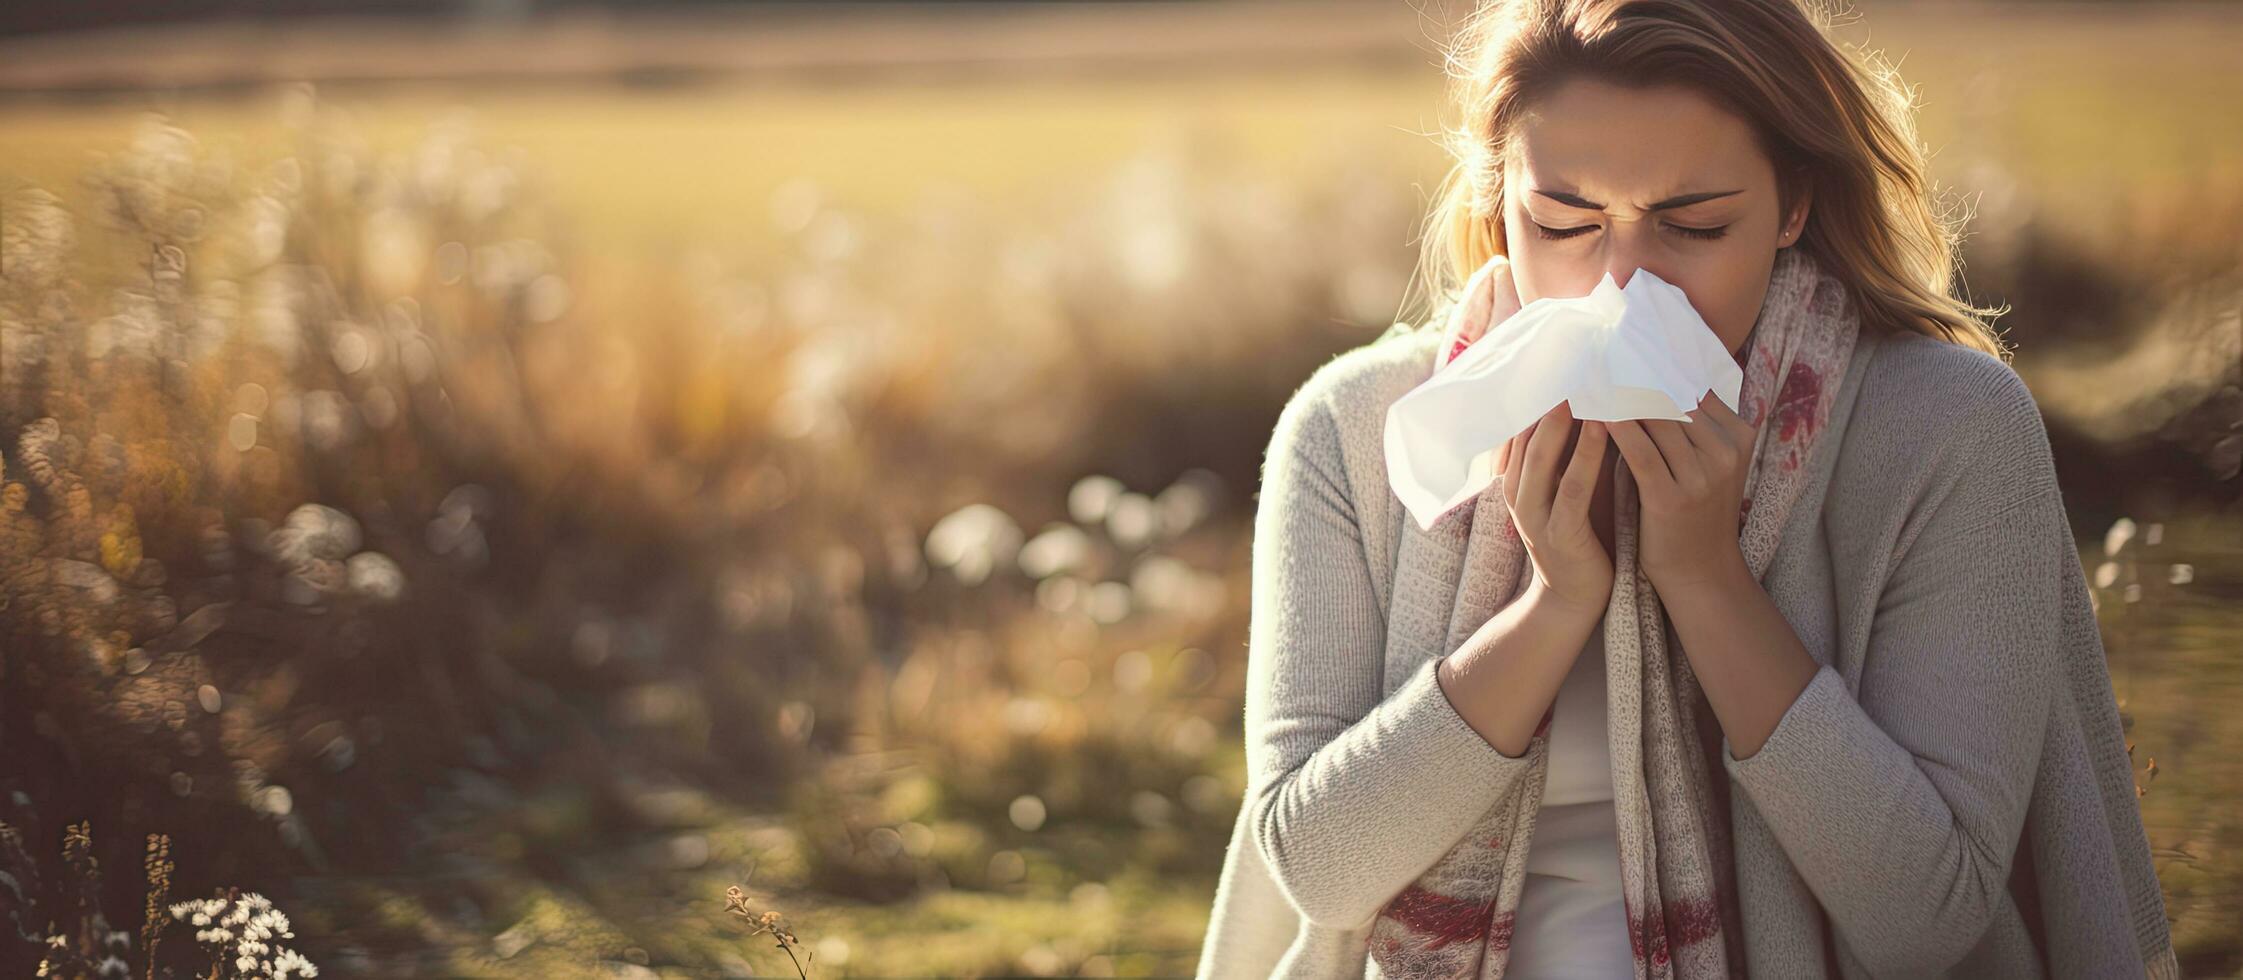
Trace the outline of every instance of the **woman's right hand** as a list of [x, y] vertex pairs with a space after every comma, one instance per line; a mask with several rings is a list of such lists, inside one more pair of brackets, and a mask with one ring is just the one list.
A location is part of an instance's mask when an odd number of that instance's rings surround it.
[[1562, 402], [1499, 448], [1496, 464], [1502, 475], [1502, 495], [1534, 565], [1534, 587], [1556, 602], [1588, 616], [1602, 616], [1614, 581], [1613, 565], [1591, 521], [1590, 508], [1610, 437], [1603, 421], [1578, 422], [1579, 436], [1570, 454], [1565, 453], [1566, 443], [1576, 428], [1568, 402]]
[[1494, 325], [1507, 320], [1522, 309], [1510, 261], [1506, 256], [1499, 254], [1493, 256], [1469, 277], [1462, 290], [1462, 298], [1450, 311], [1447, 333], [1453, 339], [1443, 357], [1451, 359], [1464, 347], [1481, 338]]

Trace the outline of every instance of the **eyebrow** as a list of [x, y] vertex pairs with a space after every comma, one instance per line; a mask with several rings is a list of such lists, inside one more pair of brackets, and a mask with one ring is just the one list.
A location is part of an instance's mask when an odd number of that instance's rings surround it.
[[[1703, 192], [1680, 195], [1649, 205], [1645, 210], [1651, 212], [1684, 207], [1698, 203], [1742, 193], [1743, 189]], [[1571, 207], [1602, 210], [1606, 205], [1588, 200], [1567, 192], [1547, 190], [1536, 188], [1535, 193]]]

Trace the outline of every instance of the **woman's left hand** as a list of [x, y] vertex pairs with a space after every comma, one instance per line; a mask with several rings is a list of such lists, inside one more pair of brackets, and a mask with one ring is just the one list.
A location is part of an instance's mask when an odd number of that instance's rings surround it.
[[1685, 423], [1667, 419], [1638, 419], [1608, 423], [1611, 437], [1634, 477], [1642, 504], [1638, 557], [1641, 566], [1657, 591], [1674, 596], [1690, 589], [1734, 581], [1734, 575], [1745, 568], [1738, 536], [1744, 485], [1758, 432], [1709, 390]]

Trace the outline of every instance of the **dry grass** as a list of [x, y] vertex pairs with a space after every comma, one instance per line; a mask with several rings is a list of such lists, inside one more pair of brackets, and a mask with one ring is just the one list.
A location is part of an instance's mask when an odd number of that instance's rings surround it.
[[[159, 120], [116, 105], [0, 107], [8, 189], [0, 215], [0, 684], [42, 713], [0, 715], [29, 754], [0, 773], [48, 813], [90, 813], [125, 842], [164, 833], [195, 860], [160, 875], [180, 895], [253, 886], [291, 908], [305, 953], [335, 973], [812, 972], [1121, 975], [1189, 972], [1244, 777], [1238, 732], [1250, 496], [1276, 408], [1317, 363], [1376, 334], [1399, 300], [1420, 193], [1434, 173], [1430, 79], [1376, 66], [1013, 86], [505, 90], [453, 115], [456, 92], [402, 89], [331, 103], [302, 88], [240, 102], [188, 100]], [[2233, 820], [2238, 576], [2229, 445], [2243, 446], [2243, 388], [2202, 350], [2232, 314], [2239, 225], [2197, 219], [2238, 198], [2239, 151], [2194, 135], [2234, 119], [2227, 75], [2188, 73], [2220, 48], [2196, 24], [2053, 16], [1995, 35], [1970, 9], [1878, 16], [1910, 56], [1949, 185], [1980, 192], [1970, 286], [2013, 305], [2020, 368], [2049, 409], [2079, 527], [2141, 522], [2122, 542], [2086, 542], [2175, 926], [2192, 973], [2243, 967]], [[2135, 156], [2095, 158], [2090, 116], [2127, 128]], [[2112, 403], [2115, 383], [2162, 393]]]

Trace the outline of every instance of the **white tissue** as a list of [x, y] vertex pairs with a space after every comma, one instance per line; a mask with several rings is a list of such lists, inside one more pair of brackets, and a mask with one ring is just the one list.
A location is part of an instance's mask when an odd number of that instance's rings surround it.
[[[1736, 411], [1743, 373], [1728, 350], [1678, 287], [1639, 267], [1623, 291], [1609, 272], [1588, 296], [1538, 299], [1489, 329], [1485, 335], [1389, 406], [1384, 433], [1387, 469], [1394, 492], [1423, 530], [1452, 508], [1479, 495], [1494, 479], [1496, 449], [1562, 401], [1570, 401], [1575, 420], [1667, 419], [1685, 422], [1709, 389]], [[1444, 339], [1439, 356], [1446, 357], [1454, 339]]]

